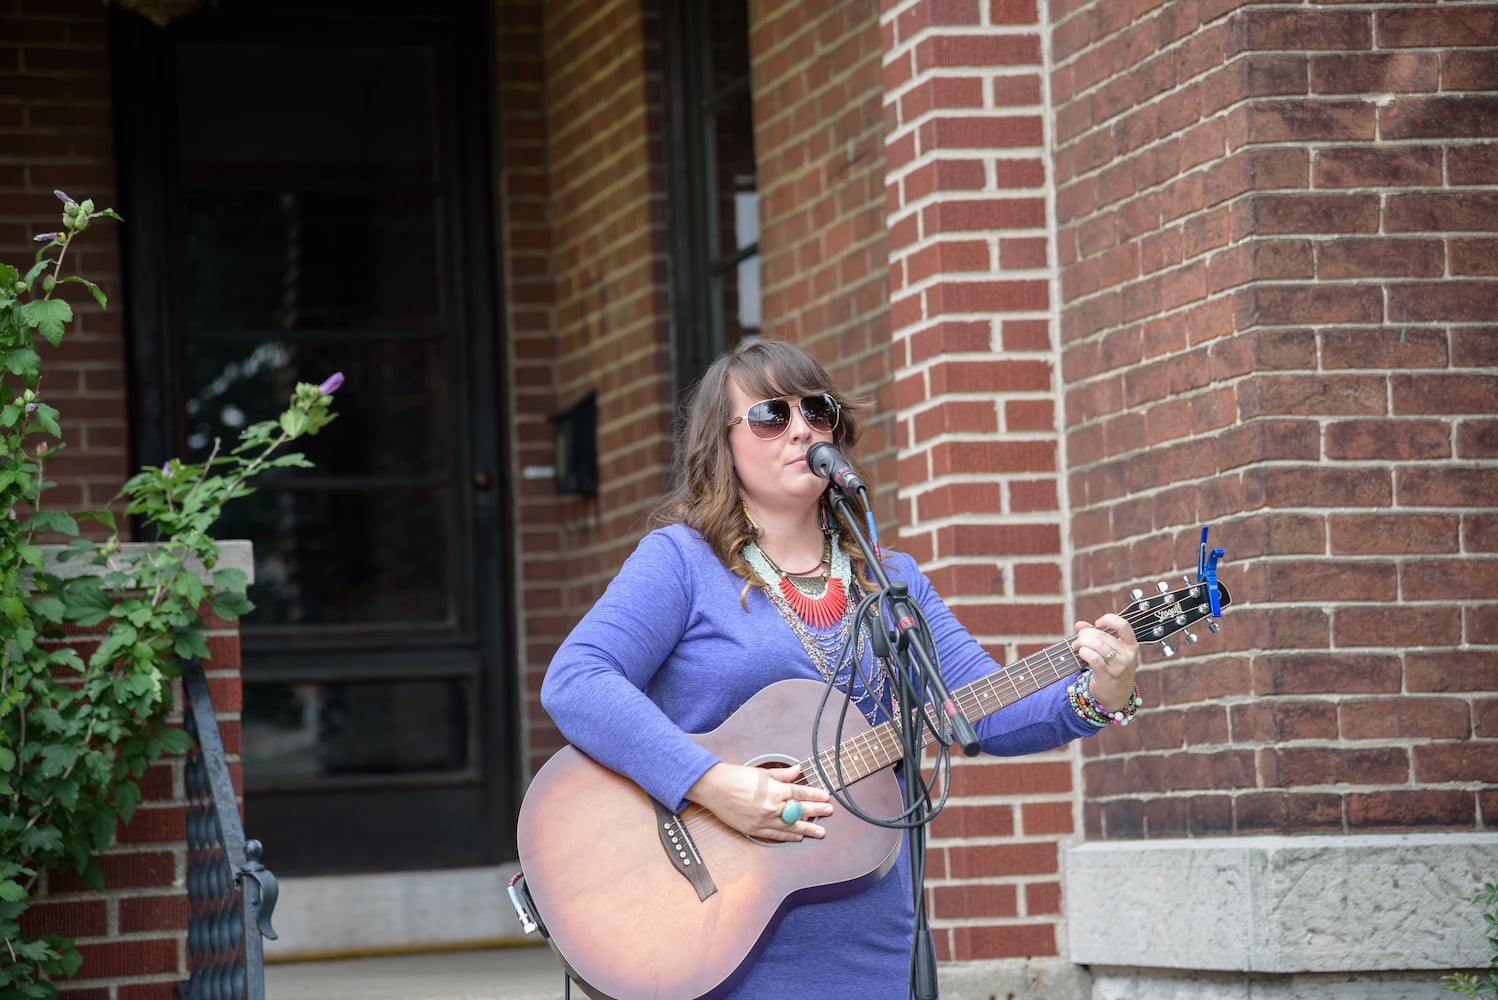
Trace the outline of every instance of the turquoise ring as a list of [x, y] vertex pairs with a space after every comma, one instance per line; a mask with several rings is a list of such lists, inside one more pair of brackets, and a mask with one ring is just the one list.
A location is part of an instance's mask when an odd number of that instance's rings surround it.
[[791, 800], [784, 805], [780, 814], [782, 820], [789, 825], [793, 825], [801, 819], [803, 812], [803, 807], [800, 800]]

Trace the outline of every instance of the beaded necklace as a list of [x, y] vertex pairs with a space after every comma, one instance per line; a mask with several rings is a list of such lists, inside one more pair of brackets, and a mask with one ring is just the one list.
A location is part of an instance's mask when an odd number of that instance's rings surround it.
[[[813, 576], [809, 574], [792, 575], [779, 568], [754, 540], [743, 549], [746, 559], [769, 589], [778, 589], [780, 597], [794, 609], [799, 618], [807, 624], [824, 631], [832, 627], [843, 617], [847, 604], [848, 585], [851, 580], [851, 563], [846, 552], [833, 544], [829, 535], [824, 561], [829, 567], [827, 572]], [[771, 581], [776, 582], [776, 588], [769, 588]]]
[[[829, 619], [825, 611], [809, 619], [798, 605], [812, 603], [764, 553], [756, 542], [751, 541], [742, 549], [745, 558], [763, 583], [766, 596], [786, 622], [821, 675], [844, 690], [850, 690], [855, 676], [863, 676], [854, 669], [862, 661], [862, 646], [868, 642], [866, 625], [860, 628], [862, 642], [856, 643], [850, 661], [840, 668], [839, 658], [856, 623], [859, 589], [853, 580], [849, 556], [836, 543], [835, 534], [828, 539], [831, 551], [825, 589], [817, 602], [824, 608], [835, 603], [837, 616]], [[885, 680], [883, 671], [876, 666], [872, 671], [872, 683], [863, 677], [859, 686], [873, 698], [866, 715], [882, 702]], [[779, 586], [771, 585], [769, 581], [777, 578]]]

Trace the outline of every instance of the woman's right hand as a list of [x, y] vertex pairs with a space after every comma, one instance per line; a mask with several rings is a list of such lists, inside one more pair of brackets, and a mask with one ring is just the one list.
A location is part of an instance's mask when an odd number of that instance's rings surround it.
[[[708, 809], [725, 824], [746, 835], [760, 839], [787, 842], [799, 841], [804, 837], [823, 838], [826, 830], [812, 821], [834, 812], [829, 793], [824, 789], [798, 783], [801, 776], [799, 765], [780, 767], [753, 767], [719, 762], [710, 768], [687, 791], [686, 798]], [[801, 802], [802, 812], [799, 821], [790, 825], [781, 818], [782, 809], [793, 799]]]

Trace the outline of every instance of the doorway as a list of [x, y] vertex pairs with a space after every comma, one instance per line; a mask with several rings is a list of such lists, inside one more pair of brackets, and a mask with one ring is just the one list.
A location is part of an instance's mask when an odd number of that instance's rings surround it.
[[231, 448], [242, 425], [278, 415], [295, 384], [344, 373], [332, 426], [296, 443], [316, 467], [277, 472], [229, 509], [218, 533], [255, 544], [254, 611], [242, 620], [243, 748], [247, 834], [266, 843], [266, 862], [282, 877], [476, 866], [513, 858], [516, 755], [513, 643], [508, 612], [496, 282], [490, 237], [485, 5], [464, 0], [406, 3], [220, 0], [161, 29], [119, 10], [110, 13], [134, 407], [130, 442], [136, 465], [155, 465], [176, 454], [201, 461], [216, 444]]

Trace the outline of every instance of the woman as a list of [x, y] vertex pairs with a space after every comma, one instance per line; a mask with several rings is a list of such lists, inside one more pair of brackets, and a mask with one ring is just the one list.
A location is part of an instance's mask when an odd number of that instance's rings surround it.
[[[758, 338], [744, 342], [712, 364], [693, 392], [681, 442], [681, 481], [656, 511], [659, 527], [644, 538], [604, 594], [558, 650], [543, 684], [542, 703], [567, 739], [591, 758], [628, 777], [674, 811], [696, 802], [734, 830], [768, 842], [827, 836], [819, 822], [840, 808], [820, 783], [802, 781], [798, 766], [769, 770], [719, 758], [686, 734], [710, 732], [762, 687], [789, 677], [851, 682], [863, 712], [875, 721], [891, 697], [865, 648], [860, 671], [836, 656], [852, 631], [858, 599], [874, 587], [859, 546], [826, 498], [830, 485], [807, 467], [806, 453], [816, 442], [830, 442], [848, 456], [857, 439], [857, 403], [838, 394], [822, 366], [793, 344]], [[733, 995], [765, 999], [810, 991], [824, 998], [906, 998], [914, 915], [908, 851], [903, 846], [892, 873], [853, 896], [791, 908]], [[1058, 682], [976, 723], [985, 752], [1012, 756], [1049, 749], [1133, 717], [1138, 646], [1126, 621], [1109, 614], [1093, 625], [1078, 622], [1073, 645], [1085, 666], [1082, 684]], [[905, 582], [927, 621], [947, 686], [954, 689], [1000, 668], [954, 618], [908, 555], [885, 551], [880, 561], [891, 579]]]

